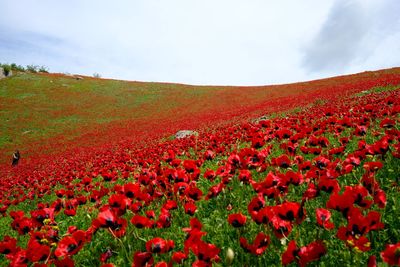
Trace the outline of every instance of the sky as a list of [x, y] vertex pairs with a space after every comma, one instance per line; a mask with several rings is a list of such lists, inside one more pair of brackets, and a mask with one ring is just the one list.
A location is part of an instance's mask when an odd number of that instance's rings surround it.
[[124, 0], [117, 1], [89, 0], [0, 0], [0, 62], [46, 66], [52, 72], [88, 75], [99, 73], [102, 77], [138, 81], [169, 82], [202, 85], [263, 85], [288, 83], [400, 66], [400, 0], [278, 0]]

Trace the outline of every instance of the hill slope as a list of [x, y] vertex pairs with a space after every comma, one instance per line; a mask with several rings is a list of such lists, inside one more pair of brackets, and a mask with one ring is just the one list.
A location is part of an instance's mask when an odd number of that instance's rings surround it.
[[307, 82], [274, 86], [246, 87], [196, 86], [172, 84], [133, 82], [88, 78], [79, 81], [74, 77], [56, 74], [34, 74], [22, 73], [7, 79], [0, 80], [0, 99], [1, 107], [0, 118], [2, 122], [0, 132], [0, 163], [9, 163], [12, 152], [16, 149], [21, 150], [24, 161], [33, 157], [38, 158], [42, 155], [56, 155], [72, 148], [87, 147], [91, 148], [105, 144], [117, 143], [123, 140], [135, 142], [168, 136], [181, 129], [196, 129], [223, 123], [237, 119], [254, 117], [267, 113], [285, 110], [306, 105], [320, 98], [329, 98], [364, 90], [375, 86], [396, 83], [400, 75], [400, 68], [377, 71]]

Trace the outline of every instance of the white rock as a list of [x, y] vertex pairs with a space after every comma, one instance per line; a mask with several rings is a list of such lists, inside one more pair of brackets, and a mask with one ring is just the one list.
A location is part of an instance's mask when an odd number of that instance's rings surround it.
[[178, 131], [175, 135], [175, 138], [180, 139], [192, 136], [192, 135], [196, 135], [197, 137], [198, 133], [196, 131], [188, 130], [180, 130], [182, 131]]

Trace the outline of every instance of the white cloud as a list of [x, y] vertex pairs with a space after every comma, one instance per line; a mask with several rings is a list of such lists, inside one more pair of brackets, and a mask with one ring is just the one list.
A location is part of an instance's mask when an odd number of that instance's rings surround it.
[[[51, 71], [91, 74], [96, 71], [107, 77], [148, 81], [163, 81], [198, 84], [224, 84], [247, 85], [282, 83], [318, 78], [322, 75], [342, 74], [343, 70], [327, 69], [322, 73], [318, 69], [309, 72], [310, 68], [302, 60], [305, 52], [308, 59], [314, 62], [322, 61], [310, 52], [313, 43], [323, 43], [333, 37], [324, 29], [337, 17], [332, 14], [340, 1], [320, 1], [316, 0], [298, 1], [278, 1], [198, 0], [94, 1], [58, 1], [0, 0], [0, 29], [5, 33], [0, 40], [0, 60], [25, 64], [35, 63], [48, 66]], [[375, 10], [376, 26], [358, 27], [351, 33], [366, 37], [357, 44], [358, 52], [351, 48], [340, 54], [341, 48], [334, 47], [346, 63], [348, 71], [365, 67], [372, 68], [387, 66], [372, 59], [381, 57], [387, 47], [397, 48], [392, 44], [400, 38], [391, 31], [385, 36], [385, 43], [380, 43], [378, 39], [371, 44], [365, 38], [376, 38], [371, 29], [377, 31], [387, 28], [387, 24], [381, 22], [380, 16], [388, 12], [385, 3], [393, 5], [396, 1], [360, 0], [356, 4], [369, 10]], [[355, 21], [365, 21], [360, 14], [366, 14], [351, 11]], [[348, 42], [338, 42], [337, 46], [345, 46]], [[395, 59], [390, 63], [400, 65]]]
[[[310, 73], [327, 74], [334, 75], [337, 73], [345, 73], [362, 71], [368, 69], [374, 69], [400, 65], [400, 59], [393, 58], [393, 53], [390, 57], [388, 52], [398, 50], [395, 54], [400, 52], [400, 41], [398, 33], [400, 26], [399, 14], [395, 12], [400, 10], [400, 2], [393, 0], [384, 1], [370, 0], [365, 1], [359, 0], [348, 1], [342, 0], [337, 0], [334, 4], [330, 12], [318, 33], [304, 48], [305, 54], [303, 58], [303, 66]], [[383, 62], [382, 58], [391, 58], [390, 60]]]

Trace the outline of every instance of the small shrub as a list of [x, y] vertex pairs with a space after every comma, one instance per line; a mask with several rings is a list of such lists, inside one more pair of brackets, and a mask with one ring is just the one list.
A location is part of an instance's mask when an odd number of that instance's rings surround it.
[[2, 65], [3, 69], [4, 75], [7, 76], [10, 74], [11, 70], [11, 66], [7, 64], [4, 64]]

